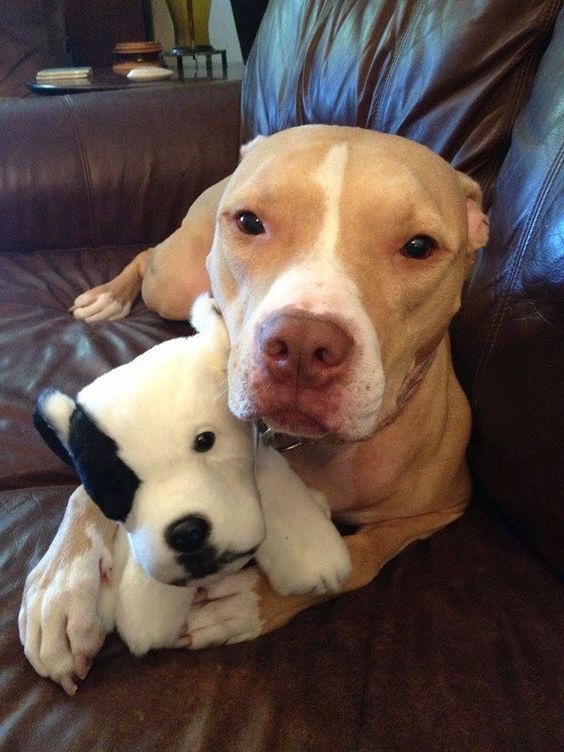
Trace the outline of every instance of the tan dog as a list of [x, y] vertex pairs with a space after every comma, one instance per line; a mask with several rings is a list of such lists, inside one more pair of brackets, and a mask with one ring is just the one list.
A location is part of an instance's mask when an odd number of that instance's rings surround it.
[[[181, 229], [155, 249], [141, 255], [117, 281], [126, 289], [121, 304], [126, 307], [142, 284], [145, 301], [166, 317], [185, 316], [194, 295], [209, 285], [202, 263], [213, 240], [208, 266], [212, 289], [225, 318], [232, 344], [229, 366], [230, 409], [243, 420], [261, 419], [278, 433], [301, 437], [287, 457], [307, 484], [326, 493], [334, 516], [359, 526], [358, 532], [346, 539], [354, 566], [344, 591], [369, 583], [385, 563], [414, 540], [427, 537], [461, 515], [470, 497], [470, 482], [464, 455], [470, 431], [470, 409], [453, 372], [447, 328], [459, 306], [462, 287], [478, 249], [486, 243], [487, 227], [478, 186], [423, 146], [392, 136], [352, 128], [305, 126], [252, 142], [232, 179], [209, 190], [191, 209]], [[93, 591], [100, 587], [99, 561], [106, 561], [114, 530], [80, 489], [71, 500], [57, 539], [28, 582], [22, 610], [27, 629], [26, 652], [41, 652], [43, 639], [69, 640], [76, 676], [83, 677], [98, 646], [100, 630], [91, 597], [82, 598], [76, 585], [77, 576]], [[192, 648], [246, 639], [282, 625], [321, 597], [276, 595], [258, 569], [246, 569], [207, 589], [201, 608], [193, 610], [186, 631]], [[75, 316], [103, 316], [113, 287], [90, 292], [97, 301], [76, 300]], [[42, 617], [28, 617], [29, 592], [43, 595]], [[181, 279], [179, 269], [195, 269], [191, 279]], [[57, 680], [69, 682], [68, 667]], [[48, 637], [41, 619], [50, 621]]]

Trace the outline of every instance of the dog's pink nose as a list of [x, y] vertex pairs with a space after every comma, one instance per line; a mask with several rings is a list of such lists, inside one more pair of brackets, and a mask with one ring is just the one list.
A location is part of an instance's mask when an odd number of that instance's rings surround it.
[[259, 354], [264, 365], [273, 379], [280, 382], [290, 382], [317, 387], [324, 386], [339, 376], [347, 366], [354, 341], [338, 324], [324, 317], [317, 317], [307, 313], [279, 313], [270, 315], [260, 326], [258, 338]]

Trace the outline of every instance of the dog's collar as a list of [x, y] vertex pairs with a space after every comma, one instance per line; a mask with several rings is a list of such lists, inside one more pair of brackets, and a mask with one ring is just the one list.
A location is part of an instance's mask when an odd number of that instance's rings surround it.
[[376, 432], [392, 424], [399, 416], [405, 407], [418, 390], [435, 358], [437, 352], [437, 348], [435, 348], [413, 367], [404, 380], [396, 402], [396, 409], [377, 427]]
[[[396, 409], [376, 428], [375, 433], [395, 422], [405, 407], [411, 400], [418, 390], [435, 358], [437, 348], [435, 348], [418, 363], [412, 369], [405, 378], [399, 393], [396, 404]], [[297, 437], [277, 432], [272, 428], [268, 426], [260, 419], [256, 424], [256, 435], [257, 445], [260, 440], [266, 445], [274, 448], [281, 453], [285, 453], [300, 447], [315, 443], [319, 440], [301, 437]]]

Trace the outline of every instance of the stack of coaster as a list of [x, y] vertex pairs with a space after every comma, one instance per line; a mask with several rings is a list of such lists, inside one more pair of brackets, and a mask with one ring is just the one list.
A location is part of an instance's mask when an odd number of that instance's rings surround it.
[[56, 84], [62, 81], [77, 81], [88, 79], [92, 74], [92, 67], [69, 67], [67, 68], [49, 68], [38, 71], [36, 75], [36, 81], [40, 84]]

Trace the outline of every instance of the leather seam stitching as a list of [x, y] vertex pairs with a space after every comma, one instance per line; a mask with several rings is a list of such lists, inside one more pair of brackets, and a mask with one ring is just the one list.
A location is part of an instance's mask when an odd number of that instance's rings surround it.
[[69, 111], [70, 119], [78, 146], [83, 172], [83, 181], [85, 189], [91, 232], [90, 232], [94, 248], [100, 247], [100, 242], [98, 234], [93, 203], [92, 178], [89, 163], [86, 157], [86, 151], [82, 134], [76, 115], [71, 95], [66, 94], [64, 98]]
[[383, 131], [382, 123], [383, 119], [383, 111], [388, 98], [388, 93], [392, 84], [392, 79], [399, 64], [404, 49], [414, 29], [419, 22], [423, 9], [422, 4], [418, 1], [415, 9], [409, 20], [403, 35], [400, 34], [399, 44], [394, 45], [390, 67], [382, 87], [380, 98], [378, 105], [374, 130], [379, 131]]

